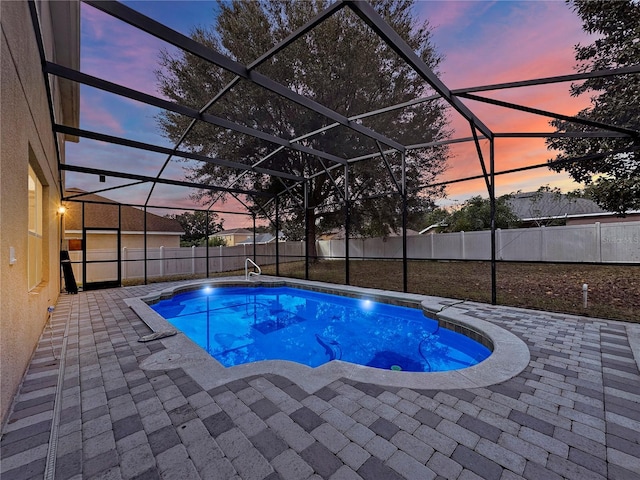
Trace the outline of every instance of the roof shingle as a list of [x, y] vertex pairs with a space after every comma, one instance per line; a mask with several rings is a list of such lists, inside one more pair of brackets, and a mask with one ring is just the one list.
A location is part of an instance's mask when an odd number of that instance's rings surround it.
[[[100, 203], [84, 203], [84, 227], [99, 228], [118, 228], [118, 206], [120, 205], [121, 213], [121, 222], [120, 227], [122, 231], [144, 232], [145, 216], [143, 211], [138, 208], [122, 205], [110, 199], [94, 194], [82, 195], [82, 200]], [[146, 212], [146, 227], [148, 232], [165, 232], [184, 233], [183, 227], [175, 220]], [[66, 201], [67, 212], [65, 214], [65, 230], [81, 230], [83, 213], [82, 203], [74, 201]], [[67, 189], [67, 193], [84, 193], [78, 189]]]

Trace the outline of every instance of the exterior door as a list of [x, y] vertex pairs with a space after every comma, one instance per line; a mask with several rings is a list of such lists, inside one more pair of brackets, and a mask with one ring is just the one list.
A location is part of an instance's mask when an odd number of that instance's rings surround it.
[[117, 287], [121, 286], [121, 246], [120, 229], [102, 228], [90, 228], [84, 227], [83, 232], [83, 289], [88, 290]]

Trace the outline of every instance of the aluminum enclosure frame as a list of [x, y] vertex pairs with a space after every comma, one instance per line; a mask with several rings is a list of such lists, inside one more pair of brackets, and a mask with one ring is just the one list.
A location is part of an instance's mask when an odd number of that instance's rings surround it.
[[[61, 183], [61, 201], [81, 201], [82, 194], [66, 195], [61, 174], [66, 171], [129, 179], [132, 183], [85, 193], [96, 193], [134, 185], [148, 184], [150, 189], [142, 208], [167, 208], [152, 203], [151, 198], [156, 185], [163, 184], [206, 190], [233, 195], [245, 206], [254, 223], [259, 210], [250, 208], [240, 196], [265, 198], [274, 203], [275, 217], [272, 221], [278, 234], [281, 195], [303, 195], [297, 202], [304, 208], [307, 219], [309, 181], [319, 175], [327, 175], [342, 198], [345, 213], [346, 249], [345, 283], [349, 284], [349, 238], [351, 194], [349, 188], [350, 165], [380, 157], [386, 165], [397, 191], [391, 193], [402, 198], [403, 274], [403, 290], [407, 292], [407, 198], [418, 191], [407, 191], [405, 155], [409, 151], [464, 142], [474, 142], [483, 175], [423, 185], [420, 189], [479, 178], [484, 178], [491, 206], [491, 277], [492, 303], [496, 304], [495, 191], [495, 176], [528, 169], [549, 167], [549, 163], [496, 172], [495, 167], [496, 138], [609, 137], [639, 138], [640, 131], [591, 121], [558, 113], [482, 97], [475, 93], [601, 77], [640, 73], [640, 65], [618, 69], [534, 79], [454, 90], [448, 88], [430, 68], [366, 1], [337, 1], [250, 64], [245, 66], [118, 2], [85, 0], [86, 4], [193, 55], [234, 74], [235, 78], [208, 102], [198, 109], [178, 104], [59, 65], [46, 58], [35, 0], [29, 0], [32, 21], [38, 42], [44, 80], [47, 90], [53, 132], [60, 143], [65, 135], [93, 139], [166, 155], [166, 159], [155, 176], [132, 174], [87, 166], [65, 164], [61, 162], [60, 146], [56, 143]], [[343, 9], [348, 8], [364, 22], [435, 91], [435, 95], [346, 117], [256, 71], [257, 67]], [[57, 124], [49, 83], [52, 77], [62, 78], [191, 118], [191, 123], [174, 147], [167, 148]], [[240, 80], [244, 80], [333, 121], [325, 127], [293, 139], [278, 137], [205, 112], [233, 88]], [[471, 136], [441, 141], [405, 145], [359, 123], [362, 119], [425, 102], [440, 100], [444, 101], [468, 122]], [[273, 151], [251, 165], [230, 159], [213, 158], [180, 150], [180, 146], [196, 122], [202, 122], [272, 143], [275, 147]], [[235, 187], [235, 182], [225, 185], [207, 185], [162, 177], [167, 164], [175, 156], [237, 169], [239, 178], [253, 172], [278, 178], [284, 189], [277, 194]], [[568, 121], [598, 129], [594, 132], [561, 134], [549, 132], [493, 132], [461, 99], [468, 99], [512, 110]], [[303, 140], [337, 127], [344, 127], [377, 143], [378, 151], [356, 158], [346, 158], [302, 145]], [[284, 149], [290, 149], [317, 159], [323, 168], [305, 177], [261, 166], [271, 157]], [[393, 174], [385, 156], [392, 153], [400, 154], [402, 164], [402, 178], [398, 180]], [[343, 169], [343, 186], [335, 181], [330, 173], [337, 169]], [[485, 160], [480, 143], [481, 138], [489, 142], [489, 158]], [[309, 276], [309, 255], [305, 253], [305, 277]], [[205, 211], [216, 213], [213, 200]], [[309, 236], [309, 224], [305, 219], [305, 238]], [[263, 207], [262, 215], [269, 216]], [[585, 157], [571, 161], [592, 159]]]

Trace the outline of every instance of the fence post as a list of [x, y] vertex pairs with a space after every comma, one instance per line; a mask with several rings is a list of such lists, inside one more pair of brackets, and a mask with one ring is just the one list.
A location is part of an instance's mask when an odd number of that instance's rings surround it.
[[127, 247], [123, 247], [122, 250], [122, 280], [126, 280], [128, 277], [128, 272], [127, 268], [128, 264], [127, 259]]
[[224, 271], [223, 268], [222, 251], [222, 245], [220, 245], [219, 248], [219, 272], [223, 272]]
[[160, 264], [160, 276], [163, 277], [164, 275], [164, 246], [160, 246], [159, 250]]
[[499, 254], [498, 259], [503, 261], [502, 246], [501, 229], [497, 227], [496, 232], [496, 253]]
[[596, 253], [596, 262], [601, 263], [602, 263], [602, 248], [601, 227], [601, 223], [599, 222], [595, 222], [594, 227], [595, 225], [595, 231]]
[[430, 258], [433, 259], [434, 257], [434, 234], [429, 234], [430, 240]]
[[191, 248], [191, 273], [194, 274], [196, 273], [196, 257], [195, 259], [196, 253], [196, 247], [194, 244]]
[[540, 229], [540, 244], [541, 256], [540, 260], [545, 262], [546, 254], [546, 242], [545, 227], [544, 225], [539, 227]]
[[464, 261], [466, 258], [465, 238], [465, 232], [463, 231], [460, 232], [461, 244], [461, 256]]

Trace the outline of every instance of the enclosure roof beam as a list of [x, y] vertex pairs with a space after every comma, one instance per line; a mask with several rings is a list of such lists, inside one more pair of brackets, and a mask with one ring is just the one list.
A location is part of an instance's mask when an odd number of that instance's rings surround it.
[[528, 107], [508, 102], [488, 98], [466, 93], [458, 95], [464, 98], [516, 110], [538, 115], [554, 118], [595, 128], [622, 133], [632, 137], [636, 137], [640, 136], [640, 132], [635, 130], [602, 123], [577, 117], [560, 114], [535, 108]]
[[454, 95], [459, 95], [463, 93], [469, 93], [498, 90], [531, 86], [537, 86], [546, 84], [567, 82], [621, 75], [628, 74], [635, 74], [640, 73], [640, 64], [631, 66], [614, 69], [608, 69], [589, 72], [566, 75], [549, 77], [544, 77], [536, 79], [503, 83], [488, 85], [455, 89], [450, 92]]
[[624, 133], [607, 131], [589, 132], [573, 132], [503, 132], [501, 133], [497, 132], [494, 134], [496, 138], [627, 138], [630, 136]]
[[85, 0], [86, 3], [104, 12], [183, 50], [199, 57], [242, 78], [252, 82], [278, 95], [341, 124], [363, 135], [381, 142], [400, 151], [404, 151], [404, 147], [399, 143], [381, 134], [354, 122], [350, 122], [346, 117], [310, 99], [291, 90], [270, 78], [256, 71], [249, 70], [246, 66], [207, 47], [180, 33], [118, 2], [110, 2], [91, 0]]
[[[418, 144], [408, 145], [406, 150], [414, 150], [432, 147], [439, 146], [449, 145], [474, 141], [474, 137], [462, 137], [460, 138], [445, 140], [436, 141]], [[482, 135], [480, 138], [485, 139]]]
[[[600, 152], [584, 156], [551, 161], [522, 167], [495, 172], [494, 176], [516, 173], [541, 168], [547, 168], [559, 165], [570, 163], [597, 160], [606, 156], [635, 151], [639, 151], [640, 147], [630, 147], [632, 148], [619, 149], [606, 152]], [[473, 180], [477, 180], [485, 178], [485, 174], [461, 178], [434, 183], [421, 185], [414, 188], [411, 192], [417, 192], [426, 188], [441, 186]]]
[[376, 142], [380, 155], [391, 178], [399, 193], [401, 193], [402, 189], [398, 181], [395, 176], [390, 164], [387, 160], [385, 153], [382, 148], [380, 144]]
[[[615, 69], [600, 70], [591, 72], [540, 78], [521, 81], [503, 83], [461, 88], [451, 90], [452, 95], [460, 95], [466, 93], [470, 93], [488, 91], [535, 86], [572, 81], [578, 81], [588, 79], [640, 73], [640, 64], [632, 66]], [[350, 117], [351, 120], [364, 118], [412, 106], [442, 98], [440, 94], [436, 94], [425, 97], [417, 98], [410, 101], [386, 107], [381, 109]]]
[[[310, 21], [293, 32], [287, 37], [251, 63], [247, 65], [247, 70], [251, 71], [287, 47], [295, 41], [310, 32], [318, 25], [346, 6], [342, 1], [338, 1], [327, 8]], [[202, 107], [201, 112], [205, 111], [232, 89], [243, 77], [237, 75], [208, 102]]]
[[53, 126], [55, 132], [74, 135], [85, 138], [153, 152], [165, 154], [174, 154], [177, 156], [240, 170], [253, 171], [297, 181], [303, 181], [304, 177], [291, 174], [258, 167], [254, 167], [227, 160], [210, 158], [206, 156], [189, 152], [179, 151], [174, 151], [173, 149], [108, 135], [57, 124]]
[[[268, 51], [252, 62], [247, 67], [248, 70], [253, 70], [301, 37], [308, 33], [321, 23], [338, 11], [344, 8], [344, 3], [340, 1], [331, 5], [314, 18], [298, 29]], [[228, 93], [241, 79], [242, 77], [236, 76], [199, 110], [200, 114], [204, 113], [214, 104]], [[282, 145], [268, 155], [253, 163], [254, 168], [265, 162], [274, 155], [284, 149]], [[177, 149], [197, 122], [193, 119], [174, 147]], [[305, 150], [305, 147], [293, 145], [296, 140], [291, 140], [287, 146], [296, 150], [301, 151]], [[244, 172], [229, 184], [230, 188], [237, 183], [247, 172]], [[307, 152], [318, 156], [325, 153], [309, 148]], [[336, 161], [335, 157], [326, 159]], [[338, 123], [332, 124], [338, 126]], [[214, 200], [212, 204], [218, 200]]]
[[[452, 95], [457, 95], [467, 93], [515, 88], [581, 80], [626, 74], [640, 73], [640, 65], [616, 69], [600, 70], [592, 72], [550, 77], [513, 82], [470, 87], [451, 90]], [[422, 97], [349, 117], [350, 121], [362, 119], [389, 112], [406, 108], [442, 98], [441, 94], [436, 94], [425, 97]], [[302, 140], [330, 130], [339, 126], [339, 123], [333, 123], [326, 126], [291, 140], [293, 142]], [[410, 145], [404, 145], [409, 150], [419, 148], [424, 148], [442, 144], [446, 144], [441, 142], [429, 143]], [[365, 157], [358, 157], [358, 159], [348, 159], [349, 163]], [[366, 158], [372, 158], [379, 155], [376, 153]], [[472, 141], [473, 137], [467, 137], [466, 141]], [[455, 140], [451, 143], [457, 143], [461, 140]], [[391, 153], [391, 150], [385, 150], [385, 153]]]
[[[317, 16], [306, 24], [302, 26], [268, 51], [266, 52], [247, 66], [249, 71], [254, 69], [285, 48], [296, 40], [310, 31], [329, 17], [344, 7], [344, 2], [338, 2], [331, 5]], [[204, 114], [207, 110], [230, 91], [241, 80], [241, 76], [236, 76], [226, 85], [209, 101], [199, 110], [199, 114]], [[178, 148], [195, 125], [197, 120], [193, 119], [183, 133], [174, 148]], [[263, 163], [271, 156], [282, 150], [285, 146], [279, 146], [275, 151], [254, 163], [252, 167], [256, 167]], [[231, 187], [239, 181], [247, 172], [245, 172], [232, 181], [229, 185]], [[291, 148], [301, 151], [301, 149], [293, 145], [287, 145]], [[165, 163], [170, 161], [170, 155]], [[211, 203], [213, 204], [218, 200], [215, 200]], [[149, 200], [151, 192], [147, 200]]]
[[71, 80], [105, 91], [162, 109], [170, 111], [226, 129], [264, 140], [284, 147], [298, 150], [316, 156], [320, 156], [337, 163], [345, 164], [346, 160], [337, 156], [300, 145], [296, 145], [287, 140], [222, 118], [211, 114], [202, 113], [192, 108], [172, 102], [135, 90], [50, 62], [45, 62], [45, 72]]
[[[405, 102], [385, 107], [379, 109], [348, 117], [349, 121], [364, 119], [373, 116], [405, 108], [427, 102], [428, 101], [443, 98], [439, 95], [433, 95], [431, 96], [418, 98]], [[325, 126], [318, 129], [295, 138], [290, 141], [297, 142], [306, 139], [333, 129], [341, 125], [337, 122]]]
[[[459, 95], [464, 93], [468, 93], [516, 88], [566, 82], [571, 81], [577, 81], [594, 78], [598, 78], [628, 74], [640, 73], [640, 65], [636, 65], [617, 69], [600, 70], [591, 72], [541, 78], [512, 82], [469, 87], [451, 90], [452, 95]], [[350, 117], [348, 118], [351, 120], [361, 119], [396, 110], [401, 109], [442, 98], [440, 94], [430, 95], [431, 96], [417, 98], [412, 100]], [[333, 124], [323, 128], [325, 130], [338, 126], [338, 124]]]
[[74, 192], [74, 195], [66, 195], [63, 199], [67, 200], [71, 200], [80, 197], [95, 194], [101, 193], [118, 189], [125, 188], [142, 184], [148, 182], [140, 181], [129, 183], [101, 189], [96, 190], [89, 192], [82, 191], [78, 193], [73, 190], [69, 190], [68, 192]]
[[[289, 193], [290, 196], [299, 206], [304, 207], [304, 201], [297, 196], [293, 189], [294, 188], [300, 184], [299, 182], [294, 184], [293, 186], [287, 186], [285, 182], [281, 179], [278, 179], [279, 181], [285, 189], [287, 193]], [[279, 195], [285, 192], [280, 192], [276, 195]]]
[[[182, 211], [186, 210], [204, 212], [208, 211], [212, 213], [222, 214], [245, 215], [249, 216], [253, 213], [234, 211], [212, 210], [207, 210], [195, 208], [189, 208], [174, 206], [149, 206], [144, 204], [132, 203], [124, 203], [120, 202], [103, 200], [103, 201], [87, 199], [89, 200], [77, 200], [75, 195], [71, 197], [63, 197], [62, 200], [77, 203], [99, 204], [110, 205], [116, 205], [140, 208], [174, 210], [178, 210]], [[85, 194], [89, 195], [91, 193], [87, 192]], [[143, 184], [148, 182], [139, 182]]]
[[[474, 137], [463, 137], [463, 138], [443, 140], [411, 145], [406, 146], [407, 151], [415, 150], [432, 147], [463, 143], [474, 141]], [[381, 157], [380, 152], [376, 152], [369, 154], [348, 159], [348, 164], [357, 163], [361, 161]], [[384, 154], [391, 154], [396, 152], [389, 149], [384, 151]], [[334, 166], [331, 167], [333, 170]]]
[[260, 196], [269, 198], [273, 196], [272, 194], [254, 191], [216, 186], [198, 183], [161, 178], [159, 179], [154, 177], [106, 170], [66, 164], [61, 164], [60, 167], [61, 170], [94, 175], [102, 175], [111, 177], [122, 178], [144, 182], [151, 183], [155, 182], [170, 185], [201, 189], [215, 191], [225, 191], [231, 193]]
[[409, 46], [383, 19], [368, 2], [360, 0], [348, 1], [347, 5], [364, 21], [403, 59], [438, 93], [459, 113], [476, 127], [486, 138], [492, 138], [492, 132], [467, 106], [462, 103], [425, 63]]
[[[470, 142], [474, 141], [474, 137], [465, 137], [461, 138], [431, 142], [421, 144], [409, 145], [406, 146], [407, 151], [416, 150], [420, 149], [453, 144]], [[381, 157], [381, 152], [375, 152], [373, 153], [348, 159], [349, 164], [375, 158]], [[333, 165], [324, 169], [306, 177], [307, 181], [322, 175], [327, 174], [340, 167], [340, 165]], [[384, 150], [384, 155], [396, 153], [395, 149]]]

